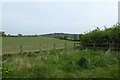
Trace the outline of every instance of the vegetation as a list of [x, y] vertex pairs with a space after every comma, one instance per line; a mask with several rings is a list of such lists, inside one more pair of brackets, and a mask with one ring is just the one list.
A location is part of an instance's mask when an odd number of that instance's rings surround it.
[[53, 33], [49, 34], [41, 35], [42, 36], [51, 37], [52, 38], [56, 38], [64, 40], [68, 40], [75, 41], [79, 41], [79, 34], [74, 34], [62, 33]]
[[120, 42], [120, 24], [119, 23], [110, 28], [105, 28], [105, 30], [102, 30], [98, 28], [94, 30], [82, 35], [81, 37], [81, 41], [83, 44], [88, 43], [109, 43], [113, 42], [116, 43]]
[[19, 33], [18, 35], [5, 34], [5, 32], [3, 30], [1, 33], [0, 31], [0, 36], [5, 37], [47, 37], [60, 39], [65, 40], [77, 41], [81, 40], [79, 38], [79, 34], [75, 34], [61, 33], [53, 33], [40, 35], [35, 34], [33, 35], [24, 35]]
[[23, 54], [11, 55], [4, 55], [3, 58], [3, 67], [1, 68], [3, 72], [3, 78], [118, 78], [118, 61], [120, 60], [118, 55], [116, 52], [112, 52], [108, 54], [105, 54], [105, 51], [99, 50], [96, 51], [92, 50], [74, 50], [70, 49], [72, 50], [57, 50], [49, 51], [38, 53], [30, 53], [22, 55]]
[[[39, 50], [39, 45], [41, 44], [43, 49], [47, 48], [51, 48], [55, 45], [53, 44], [56, 44], [56, 47], [60, 48], [58, 47], [64, 47], [65, 43], [66, 43], [67, 47], [71, 46], [69, 47], [73, 46], [73, 42], [71, 41], [62, 40], [54, 38], [42, 37], [3, 37], [2, 40], [3, 53], [16, 52], [17, 50], [17, 54], [18, 53], [20, 49], [19, 50], [19, 46], [23, 46], [23, 48], [25, 49], [23, 50], [29, 50], [27, 51], [34, 50]], [[28, 46], [26, 47], [24, 47], [24, 46]]]
[[6, 35], [4, 31], [0, 31], [0, 37], [5, 37]]
[[[80, 44], [84, 45], [88, 43], [109, 43], [113, 42], [116, 43], [120, 42], [120, 25], [119, 23], [110, 28], [106, 28], [102, 30], [98, 28], [88, 33], [84, 34], [80, 34], [78, 40], [78, 35], [72, 34], [74, 35], [68, 34], [59, 33], [43, 35], [39, 36], [40, 35], [34, 35], [34, 37], [30, 36], [25, 36], [21, 34], [19, 34], [15, 37], [11, 37], [10, 35], [6, 37], [4, 36], [2, 40], [3, 40], [3, 45], [2, 43], [3, 49], [3, 53], [8, 53], [2, 55], [2, 60], [3, 58], [2, 65], [4, 65], [0, 68], [3, 72], [3, 78], [118, 78], [119, 75], [118, 70], [118, 65], [120, 58], [119, 52], [109, 51], [102, 50], [100, 49], [96, 50], [88, 49], [84, 49], [84, 48], [80, 50], [74, 49], [62, 49], [56, 50], [56, 49], [48, 51], [48, 50], [43, 51], [39, 52], [35, 51], [34, 52], [28, 51], [30, 52], [24, 52], [24, 54], [20, 54], [17, 52], [19, 54], [7, 54], [12, 51], [14, 52], [19, 51], [20, 47], [25, 46], [29, 46], [28, 50], [33, 50], [37, 49], [37, 51], [40, 47], [40, 45], [45, 48], [50, 48], [52, 44], [52, 47], [64, 47], [66, 42], [67, 46], [73, 47], [74, 41], [80, 40], [81, 42]], [[5, 34], [3, 31], [2, 35]], [[72, 40], [73, 41], [68, 41], [68, 40]], [[15, 47], [19, 46], [18, 47], [18, 48]], [[58, 38], [60, 39], [55, 39]], [[64, 40], [59, 40], [62, 39]], [[31, 48], [29, 47], [32, 46]]]

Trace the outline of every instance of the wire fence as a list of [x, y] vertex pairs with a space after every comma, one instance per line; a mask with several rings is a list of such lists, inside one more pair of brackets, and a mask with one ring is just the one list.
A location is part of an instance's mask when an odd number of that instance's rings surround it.
[[2, 54], [14, 54], [18, 53], [31, 52], [39, 52], [48, 50], [61, 49], [66, 49], [73, 48], [73, 44], [66, 44], [68, 43], [61, 44], [57, 44], [53, 43], [55, 44], [49, 45], [50, 44], [46, 45], [41, 44], [34, 46], [25, 46], [21, 45], [17, 46], [12, 47], [14, 46], [10, 47], [3, 47], [2, 50]]
[[76, 48], [80, 48], [84, 47], [84, 48], [97, 49], [109, 50], [116, 51], [120, 51], [120, 43], [87, 43], [83, 45], [82, 45], [79, 43], [74, 43], [74, 47]]
[[87, 43], [83, 45], [81, 45], [81, 43], [68, 44], [64, 43], [65, 44], [58, 44], [46, 45], [40, 44], [36, 46], [25, 46], [19, 45], [21, 46], [8, 47], [2, 48], [2, 54], [13, 54], [20, 53], [29, 52], [33, 52], [37, 51], [38, 52], [50, 50], [61, 49], [72, 49], [70, 48], [77, 49], [75, 48], [79, 49], [78, 48], [80, 49], [85, 48], [96, 49], [111, 50], [116, 51], [120, 51], [120, 43]]

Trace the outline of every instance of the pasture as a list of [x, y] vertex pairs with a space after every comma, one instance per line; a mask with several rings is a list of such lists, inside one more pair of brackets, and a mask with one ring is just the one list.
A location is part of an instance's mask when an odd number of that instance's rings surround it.
[[[106, 51], [102, 50], [82, 49], [73, 49], [74, 45], [74, 42], [70, 41], [55, 39], [56, 38], [38, 37], [3, 37], [2, 42], [3, 49], [2, 62], [2, 67], [0, 68], [2, 71], [2, 77], [5, 78], [118, 78], [119, 75], [118, 70], [119, 72], [118, 64], [120, 59], [119, 52], [115, 52], [113, 51], [109, 52], [108, 51], [106, 55]], [[19, 46], [22, 45], [23, 47], [24, 54], [19, 53]], [[35, 51], [40, 49], [39, 45], [41, 44], [42, 45], [42, 49], [46, 49], [45, 51], [37, 52]], [[15, 53], [17, 54], [13, 55], [9, 52]], [[66, 42], [66, 49], [64, 49], [65, 45], [65, 44]], [[54, 47], [60, 49], [53, 49]], [[50, 50], [46, 50], [49, 49], [50, 47]]]
[[67, 47], [73, 47], [73, 42], [71, 41], [62, 40], [54, 38], [42, 37], [3, 37], [2, 40], [2, 52], [3, 54], [14, 53], [19, 53], [20, 51], [20, 46], [23, 46], [23, 51], [27, 51], [26, 52], [39, 50], [41, 44], [42, 49], [53, 49], [55, 43], [55, 47], [58, 48], [63, 48], [65, 45], [66, 42]]

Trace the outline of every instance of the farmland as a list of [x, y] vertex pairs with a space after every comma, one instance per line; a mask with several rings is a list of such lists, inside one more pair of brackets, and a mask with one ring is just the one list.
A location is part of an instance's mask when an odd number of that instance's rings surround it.
[[53, 1], [37, 1], [33, 0], [27, 1], [17, 1], [13, 0], [15, 1], [2, 2], [0, 6], [1, 14], [1, 19], [0, 21], [2, 25], [0, 27], [0, 75], [3, 80], [11, 79], [12, 80], [16, 79], [17, 80], [30, 79], [37, 80], [47, 78], [64, 79], [72, 80], [77, 79], [84, 80], [88, 79], [92, 80], [96, 79], [107, 80], [105, 79], [112, 80], [120, 80], [120, 21], [117, 21], [117, 16], [115, 16], [119, 11], [116, 9], [118, 6], [117, 2], [108, 2], [100, 1], [94, 2], [89, 0], [87, 1], [71, 0], [61, 1], [63, 0]]
[[[106, 51], [102, 50], [82, 49], [74, 49], [73, 46], [74, 42], [70, 41], [62, 40], [53, 38], [43, 37], [3, 37], [2, 42], [3, 40], [3, 48], [2, 67], [2, 77], [5, 78], [48, 78], [118, 78], [118, 73], [119, 67], [118, 69], [119, 57], [119, 52], [117, 52], [111, 51], [106, 53]], [[33, 47], [31, 48], [28, 47], [27, 51], [29, 52], [25, 53], [26, 48], [23, 47], [24, 54], [19, 53], [19, 46], [18, 49], [16, 49], [14, 48], [21, 45], [24, 46], [29, 46]], [[39, 44], [43, 45], [42, 46], [42, 48], [46, 48], [46, 50], [46, 51], [37, 52], [35, 51], [39, 49]], [[53, 48], [53, 44], [56, 44], [56, 48], [60, 48], [59, 50], [55, 49], [47, 50], [47, 49], [51, 47]], [[65, 42], [67, 44], [67, 48], [65, 49], [59, 47], [64, 47], [65, 45], [64, 46]], [[13, 52], [17, 53], [14, 55], [10, 55], [12, 54], [8, 52]]]
[[[119, 52], [117, 52], [111, 51], [106, 53], [106, 51], [102, 50], [82, 49], [74, 49], [73, 46], [74, 42], [70, 41], [62, 40], [53, 38], [43, 37], [3, 37], [2, 42], [3, 40], [3, 45], [2, 43], [3, 48], [2, 67], [2, 74], [3, 78], [47, 78], [118, 78], [118, 73], [119, 67], [118, 69], [119, 57]], [[24, 50], [22, 51], [26, 54], [20, 54], [19, 51], [19, 47], [20, 45], [25, 46], [31, 46], [31, 48], [29, 47], [27, 48], [23, 47]], [[42, 46], [42, 48], [46, 48], [46, 51], [38, 52], [35, 51], [38, 50], [39, 50], [39, 44], [43, 45]], [[67, 48], [65, 49], [59, 47], [64, 47], [65, 45], [64, 46], [65, 42], [67, 44]], [[61, 48], [59, 49], [53, 49], [53, 44], [56, 44], [56, 48]], [[12, 54], [8, 52], [13, 52], [17, 53], [14, 55], [10, 55]], [[47, 49], [51, 47], [51, 50], [47, 50]], [[26, 49], [29, 52], [25, 53]]]
[[[9, 37], [7, 36], [2, 38], [2, 54], [3, 52], [2, 59], [2, 68], [0, 68], [1, 69], [3, 73], [2, 77], [5, 78], [113, 78], [111, 79], [119, 78], [119, 63], [120, 59], [119, 44], [120, 40], [119, 35], [120, 37], [119, 33], [120, 27], [119, 29], [120, 24], [117, 24], [117, 25], [109, 29], [101, 30], [98, 28], [97, 29], [85, 34], [82, 34], [80, 37], [81, 41], [77, 49], [73, 46], [75, 42], [71, 41], [53, 38], [47, 37], [38, 36], [34, 37], [16, 36], [18, 37]], [[102, 49], [105, 48], [103, 43], [109, 43], [108, 47], [108, 44], [106, 49]], [[90, 50], [89, 45], [85, 45], [88, 43], [89, 44], [95, 44], [91, 46]], [[96, 46], [97, 43], [99, 43], [103, 46]], [[10, 53], [15, 53], [14, 55]], [[116, 44], [118, 45], [116, 47], [115, 43]], [[110, 44], [111, 42], [112, 44], [111, 46]], [[114, 37], [117, 36], [119, 37]], [[116, 48], [117, 50], [114, 49]]]
[[49, 48], [53, 48], [54, 44], [56, 44], [56, 48], [64, 47], [65, 42], [68, 47], [71, 46], [69, 47], [73, 46], [73, 42], [71, 41], [61, 40], [53, 38], [41, 37], [3, 37], [2, 40], [2, 45], [3, 51], [2, 49], [3, 53], [3, 54], [8, 53], [15, 53], [13, 52], [19, 53], [19, 46], [23, 46], [23, 50], [26, 51], [30, 51], [31, 50], [32, 51], [39, 50], [39, 46], [41, 43], [42, 48], [45, 49]]

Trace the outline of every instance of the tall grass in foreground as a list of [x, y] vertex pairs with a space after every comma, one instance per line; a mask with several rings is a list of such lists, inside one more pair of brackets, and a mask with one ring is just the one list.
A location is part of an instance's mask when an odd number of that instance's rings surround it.
[[118, 76], [118, 65], [119, 57], [117, 52], [111, 52], [107, 54], [106, 55], [105, 51], [99, 50], [95, 51], [91, 50], [55, 50], [51, 51], [48, 51], [40, 53], [30, 53], [22, 55], [23, 54], [3, 56], [3, 69], [2, 67], [3, 73], [3, 78], [41, 78], [117, 78]]

